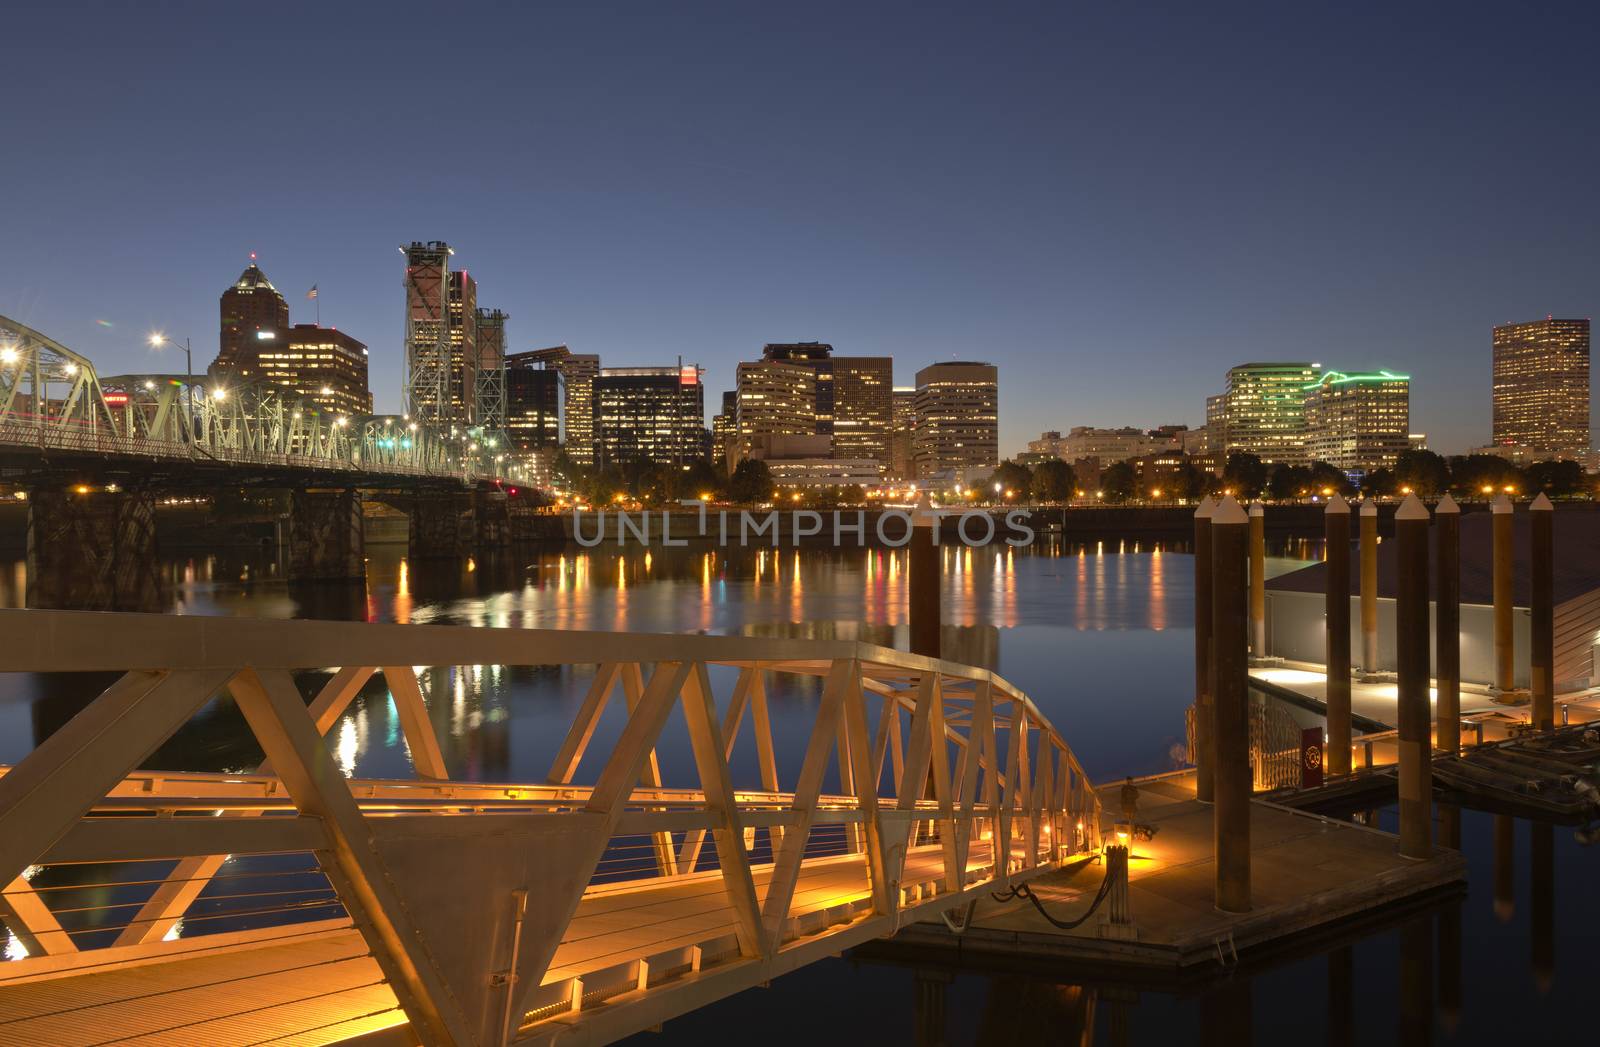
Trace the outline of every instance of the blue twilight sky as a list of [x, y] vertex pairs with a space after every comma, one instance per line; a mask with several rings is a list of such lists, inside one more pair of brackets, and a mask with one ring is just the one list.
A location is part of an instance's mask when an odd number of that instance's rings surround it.
[[842, 353], [893, 355], [899, 384], [937, 359], [986, 358], [1001, 367], [1002, 450], [1010, 454], [1046, 427], [1203, 422], [1203, 396], [1221, 389], [1226, 367], [1247, 360], [1308, 359], [1347, 369], [1387, 366], [1413, 374], [1413, 425], [1447, 453], [1487, 440], [1491, 324], [1595, 311], [1600, 204], [1600, 55], [1595, 4], [1464, 12], [1461, 5], [1307, 5], [831, 4], [119, 3], [22, 4], [7, 12], [0, 111], [0, 310], [88, 354], [107, 372], [156, 367], [142, 343], [152, 328], [195, 341], [197, 369], [216, 353], [218, 296], [255, 253], [301, 323], [314, 317], [305, 290], [320, 285], [322, 319], [369, 343], [379, 410], [399, 409], [403, 242], [444, 238], [480, 283], [480, 304], [506, 309], [515, 350], [565, 342], [612, 365], [698, 362], [707, 369], [708, 410], [764, 341], [827, 339]]

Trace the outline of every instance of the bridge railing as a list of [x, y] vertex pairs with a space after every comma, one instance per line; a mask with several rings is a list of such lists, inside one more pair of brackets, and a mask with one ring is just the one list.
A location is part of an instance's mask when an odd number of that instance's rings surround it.
[[[1075, 754], [1027, 696], [991, 671], [847, 642], [0, 610], [0, 673], [117, 672], [115, 683], [0, 778], [0, 915], [29, 958], [0, 968], [0, 987], [39, 970], [150, 961], [223, 938], [284, 940], [346, 927], [362, 935], [402, 1014], [426, 1040], [487, 1044], [563, 1022], [597, 1020], [605, 1036], [641, 1029], [695, 1005], [709, 983], [732, 992], [849, 945], [968, 904], [984, 891], [1043, 872], [1099, 846], [1099, 802]], [[436, 732], [418, 666], [564, 666], [588, 684], [544, 781], [494, 784], [451, 780]], [[253, 774], [138, 770], [180, 726], [224, 693], [239, 709], [266, 760]], [[390, 780], [347, 779], [324, 738], [360, 692], [379, 679], [397, 714], [416, 777]], [[805, 702], [799, 766], [779, 768], [770, 699]], [[662, 730], [673, 719], [689, 738], [682, 767], [663, 767]], [[755, 759], [732, 759], [745, 736]]]

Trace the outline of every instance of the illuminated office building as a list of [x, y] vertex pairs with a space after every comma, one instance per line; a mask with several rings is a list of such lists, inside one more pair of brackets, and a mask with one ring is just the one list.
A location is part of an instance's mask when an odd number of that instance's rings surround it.
[[1247, 453], [1256, 455], [1265, 463], [1308, 464], [1305, 400], [1306, 388], [1317, 381], [1321, 374], [1321, 364], [1292, 362], [1245, 363], [1229, 370], [1226, 391], [1217, 405], [1218, 413], [1214, 418], [1212, 401], [1207, 404], [1208, 428], [1220, 420], [1222, 431], [1214, 441], [1224, 460], [1228, 453]]
[[344, 416], [366, 415], [372, 412], [372, 395], [368, 387], [368, 350], [366, 345], [337, 329], [311, 324], [297, 324], [290, 328], [286, 337], [262, 343], [256, 354], [256, 377], [293, 390], [322, 409]]
[[1549, 318], [1539, 321], [1493, 327], [1493, 443], [1522, 446], [1548, 454], [1581, 457], [1590, 450], [1590, 320]]
[[808, 364], [765, 359], [757, 362], [738, 363], [734, 427], [736, 435], [728, 464], [731, 468], [749, 456], [770, 437], [816, 434], [816, 374]]
[[703, 386], [697, 366], [687, 365], [675, 367], [642, 367], [602, 368], [592, 379], [595, 457], [597, 465], [685, 465], [706, 455], [706, 432], [704, 424]]
[[565, 447], [570, 458], [579, 465], [587, 466], [595, 464], [597, 431], [596, 423], [594, 382], [600, 371], [599, 355], [569, 354], [560, 366], [565, 386]]
[[932, 365], [917, 372], [913, 450], [917, 480], [953, 479], [960, 481], [998, 466], [998, 379], [995, 365], [977, 362], [947, 362]]
[[476, 393], [478, 363], [477, 310], [477, 284], [466, 270], [455, 270], [448, 273], [449, 375], [447, 386], [448, 407], [442, 419], [465, 426], [477, 424]]
[[891, 411], [891, 438], [888, 475], [892, 478], [900, 480], [910, 480], [916, 477], [913, 441], [915, 422], [915, 410], [916, 390], [910, 387], [899, 387], [892, 390]]
[[814, 376], [813, 432], [833, 436], [832, 453], [835, 458], [856, 460], [873, 459], [883, 470], [889, 461], [892, 432], [892, 359], [888, 357], [856, 357], [834, 356], [832, 344], [817, 342], [767, 343], [763, 348], [763, 363], [785, 363], [809, 368]]
[[1365, 473], [1380, 468], [1393, 468], [1400, 454], [1409, 448], [1409, 376], [1385, 370], [1369, 373], [1325, 372], [1318, 381], [1305, 387], [1306, 445], [1310, 460], [1327, 462], [1349, 473]]
[[560, 413], [563, 390], [562, 376], [557, 364], [544, 355], [547, 349], [505, 356], [506, 432], [513, 450], [524, 454], [558, 446], [560, 441]]

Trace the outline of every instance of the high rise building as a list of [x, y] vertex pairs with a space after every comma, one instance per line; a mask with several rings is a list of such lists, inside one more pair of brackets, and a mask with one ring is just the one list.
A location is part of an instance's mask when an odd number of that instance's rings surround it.
[[720, 411], [712, 418], [712, 462], [719, 468], [725, 469], [730, 467], [737, 434], [737, 416], [738, 394], [737, 389], [722, 393]]
[[929, 366], [916, 373], [915, 425], [913, 443], [916, 474], [919, 480], [965, 479], [975, 473], [993, 469], [999, 464], [998, 439], [998, 379], [995, 365], [977, 362], [946, 362]]
[[1379, 468], [1393, 468], [1400, 454], [1409, 447], [1409, 376], [1385, 370], [1368, 373], [1348, 373], [1329, 370], [1304, 389], [1308, 456], [1311, 460], [1327, 462], [1349, 473], [1366, 473]]
[[404, 393], [405, 410], [412, 418], [424, 423], [455, 422], [449, 406], [452, 375], [450, 317], [450, 258], [454, 253], [445, 242], [434, 241], [429, 243], [413, 242], [401, 251], [406, 255], [405, 290], [405, 364]]
[[583, 467], [595, 464], [597, 434], [595, 404], [594, 382], [600, 371], [599, 355], [569, 354], [560, 365], [565, 385], [565, 448], [573, 462]]
[[506, 431], [512, 449], [522, 454], [558, 447], [560, 440], [560, 414], [563, 386], [558, 363], [549, 357], [550, 349], [508, 355], [504, 358], [506, 405]]
[[892, 390], [890, 463], [888, 476], [901, 480], [910, 480], [916, 477], [913, 441], [915, 426], [915, 411], [916, 389], [911, 387], [898, 387]]
[[1544, 320], [1493, 327], [1493, 443], [1522, 446], [1547, 454], [1584, 455], [1590, 450], [1590, 320], [1548, 318]]
[[477, 425], [476, 388], [478, 360], [477, 293], [475, 281], [465, 269], [449, 272], [448, 285], [448, 303], [450, 376], [448, 382], [448, 407], [447, 420], [464, 426]]
[[[1321, 364], [1292, 362], [1244, 363], [1229, 370], [1221, 407], [1221, 422], [1225, 434], [1218, 444], [1223, 458], [1232, 453], [1253, 453], [1267, 463], [1307, 464], [1310, 460], [1306, 446], [1305, 390], [1321, 376]], [[1208, 401], [1208, 427], [1212, 407]]]
[[738, 364], [734, 427], [737, 434], [729, 464], [731, 468], [760, 449], [771, 437], [816, 434], [816, 374], [812, 367], [804, 363], [766, 359]]
[[220, 331], [218, 355], [210, 370], [215, 374], [247, 379], [258, 376], [257, 355], [260, 347], [280, 345], [286, 339], [289, 327], [289, 316], [287, 302], [253, 261], [220, 297]]
[[888, 357], [835, 357], [832, 361], [832, 429], [834, 458], [851, 460], [872, 460], [877, 462], [880, 473], [887, 471], [891, 456], [893, 370], [892, 359]]
[[603, 368], [592, 380], [596, 460], [604, 466], [649, 464], [683, 466], [706, 455], [703, 390], [698, 367], [688, 366]]
[[832, 453], [837, 458], [856, 460], [873, 459], [886, 469], [889, 460], [892, 431], [892, 359], [888, 357], [835, 357], [830, 343], [802, 342], [794, 343], [767, 343], [763, 348], [763, 361], [807, 366], [814, 374], [813, 432], [833, 436]]
[[262, 342], [256, 353], [255, 376], [294, 391], [324, 410], [345, 416], [371, 414], [373, 401], [368, 385], [368, 347], [340, 330], [313, 324], [297, 324], [290, 328], [286, 337]]
[[507, 426], [508, 393], [506, 381], [505, 329], [507, 316], [500, 309], [488, 310], [480, 308], [476, 310], [475, 324], [477, 347], [474, 394], [476, 424], [490, 434], [502, 432]]

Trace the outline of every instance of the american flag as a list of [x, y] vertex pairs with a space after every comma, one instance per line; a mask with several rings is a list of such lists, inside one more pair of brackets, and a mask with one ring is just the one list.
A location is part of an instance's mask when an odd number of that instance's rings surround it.
[[318, 287], [314, 284], [310, 290], [308, 291], [306, 296], [308, 300], [315, 299], [318, 297]]

